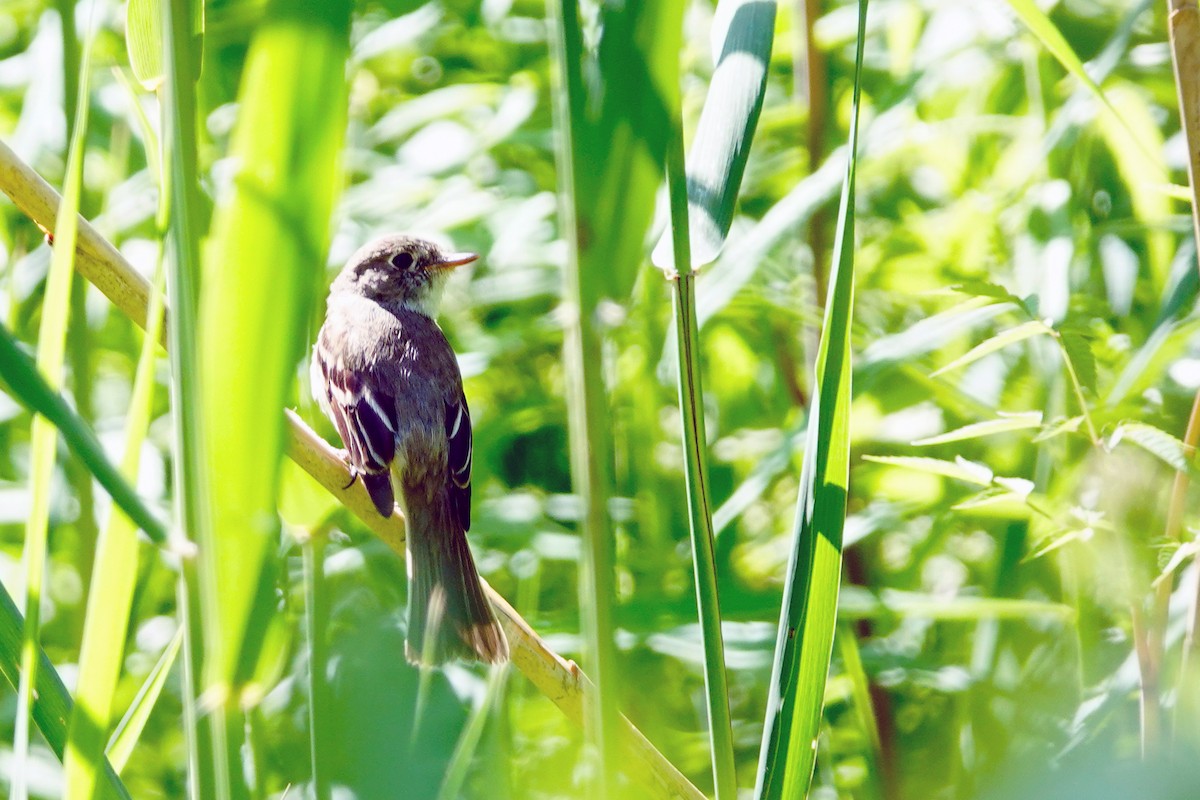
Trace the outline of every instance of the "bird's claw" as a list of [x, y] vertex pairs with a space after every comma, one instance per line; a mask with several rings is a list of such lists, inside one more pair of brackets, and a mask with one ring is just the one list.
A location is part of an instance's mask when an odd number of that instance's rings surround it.
[[350, 476], [350, 481], [341, 489], [344, 491], [349, 489], [359, 480], [359, 472], [350, 461], [349, 455], [349, 451], [345, 449], [340, 449], [338, 454], [341, 459], [347, 466]]

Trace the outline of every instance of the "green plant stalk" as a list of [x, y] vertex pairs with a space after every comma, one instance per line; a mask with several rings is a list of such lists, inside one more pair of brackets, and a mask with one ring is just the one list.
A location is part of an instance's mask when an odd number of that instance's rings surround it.
[[229, 151], [238, 167], [227, 199], [218, 207], [205, 260], [198, 324], [204, 346], [199, 356], [201, 413], [208, 525], [198, 530], [198, 570], [203, 636], [202, 694], [213, 734], [219, 798], [249, 797], [246, 775], [241, 774], [244, 721], [255, 701], [242, 690], [253, 683], [275, 608], [274, 554], [279, 535], [278, 508], [281, 462], [287, 443], [279, 410], [289, 401], [306, 339], [306, 327], [324, 271], [334, 205], [341, 179], [339, 162], [348, 111], [346, 64], [349, 53], [350, 1], [274, 0], [253, 33], [239, 96], [241, 112]]
[[801, 478], [794, 545], [790, 560], [770, 688], [755, 797], [775, 800], [806, 797], [811, 784], [833, 638], [840, 580], [842, 536], [845, 521], [849, 462], [849, 415], [851, 384], [851, 327], [853, 306], [854, 204], [860, 98], [867, 1], [859, 0], [858, 35], [847, 169], [839, 209], [828, 296], [822, 329]]
[[[37, 655], [39, 664], [36, 676], [36, 700], [32, 709], [33, 720], [56, 756], [63, 758], [67, 737], [67, 724], [72, 712], [72, 700], [57, 672], [39, 646]], [[24, 620], [7, 590], [0, 583], [0, 673], [15, 689], [18, 685], [22, 674], [18, 658], [23, 634]], [[130, 795], [106, 759], [102, 765], [101, 797], [128, 800]]]
[[867, 744], [866, 752], [869, 774], [864, 794], [872, 800], [882, 800], [886, 797], [883, 750], [879, 732], [879, 726], [871, 696], [869, 679], [863, 666], [857, 635], [852, 624], [848, 622], [839, 622], [835, 638], [846, 673], [850, 677], [852, 686], [852, 701]]
[[613, 533], [607, 511], [611, 446], [602, 375], [601, 335], [597, 327], [596, 310], [597, 302], [596, 281], [587, 281], [586, 244], [579, 227], [583, 220], [576, 183], [577, 159], [584, 156], [575, 151], [586, 121], [584, 89], [580, 70], [583, 48], [576, 0], [548, 0], [548, 13], [553, 22], [552, 40], [559, 81], [555, 111], [559, 137], [558, 160], [561, 226], [569, 243], [563, 302], [569, 310], [564, 338], [569, 444], [572, 479], [583, 506], [582, 524], [583, 554], [579, 566], [579, 595], [585, 647], [596, 690], [584, 705], [584, 725], [588, 740], [596, 749], [599, 762], [591, 788], [593, 796], [604, 798], [617, 771], [615, 735], [618, 715], [615, 687], [615, 660], [613, 604], [615, 590]]
[[[26, 615], [22, 645], [14, 739], [14, 772], [11, 795], [15, 800], [25, 800], [28, 794], [27, 782], [30, 727], [39, 662], [40, 610], [45, 572], [51, 483], [56, 459], [57, 432], [50, 420], [36, 413], [32, 422], [30, 479], [32, 490], [31, 505], [25, 528], [24, 551], [26, 589], [25, 596]], [[75, 257], [87, 122], [88, 73], [92, 42], [89, 37], [83, 55], [75, 117], [77, 124], [71, 129], [64, 178], [64, 193], [55, 218], [53, 237], [58, 244], [53, 250], [47, 278], [38, 337], [37, 369], [54, 392], [61, 386], [68, 320], [71, 281]]]
[[309, 730], [312, 777], [316, 800], [330, 800], [332, 789], [327, 766], [332, 756], [331, 728], [326, 723], [330, 707], [326, 674], [328, 655], [326, 641], [328, 614], [328, 594], [324, 571], [325, 535], [319, 531], [309, 535], [302, 545], [305, 586], [305, 625], [308, 648], [309, 678]]
[[681, 129], [677, 125], [668, 150], [667, 169], [675, 271], [670, 277], [674, 295], [678, 367], [678, 386], [685, 460], [685, 474], [696, 593], [702, 644], [705, 656], [705, 685], [708, 710], [709, 741], [713, 763], [713, 774], [717, 800], [735, 800], [737, 793], [736, 769], [714, 551], [714, 535], [707, 477], [707, 453], [695, 299], [695, 274], [691, 264], [687, 189]]
[[[205, 499], [200, 413], [198, 353], [196, 322], [199, 275], [199, 237], [203, 228], [199, 191], [196, 118], [196, 82], [191, 55], [194, 0], [161, 0], [163, 81], [159, 94], [162, 117], [160, 198], [165, 201], [168, 305], [167, 329], [175, 460], [174, 479], [175, 515], [180, 550], [186, 552], [206, 522], [202, 519]], [[218, 781], [213, 728], [199, 709], [199, 674], [203, 660], [199, 591], [194, 557], [187, 555], [181, 560], [181, 581], [178, 587], [178, 612], [185, 630], [184, 693], [183, 708], [188, 749], [188, 787], [192, 800], [219, 798]]]
[[[522, 672], [540, 693], [552, 701], [573, 724], [583, 725], [583, 709], [596, 688], [579, 666], [552, 651], [518, 612], [500, 595], [485, 584], [484, 588], [509, 640], [513, 665]], [[401, 516], [381, 517], [359, 481], [352, 485], [345, 460], [293, 412], [284, 411], [290, 438], [288, 452], [291, 459], [327, 492], [339, 501], [399, 557], [405, 556], [405, 524]], [[89, 223], [80, 221], [79, 269], [119, 310], [140, 326], [145, 324], [151, 286]], [[622, 765], [657, 797], [702, 800], [703, 796], [628, 719], [618, 716], [618, 733], [623, 753], [629, 757]], [[0, 187], [33, 222], [49, 226], [59, 195], [0, 140]]]
[[[98, 765], [102, 762], [113, 712], [112, 705], [120, 673], [137, 575], [138, 545], [135, 525], [126, 515], [114, 510], [96, 544], [96, 555], [85, 617], [75, 707], [70, 720], [64, 765], [67, 800], [85, 800], [94, 796], [98, 783]], [[161, 294], [155, 293], [134, 381], [122, 470], [127, 480], [136, 481], [142, 445], [148, 432], [155, 381], [155, 365], [162, 319]]]

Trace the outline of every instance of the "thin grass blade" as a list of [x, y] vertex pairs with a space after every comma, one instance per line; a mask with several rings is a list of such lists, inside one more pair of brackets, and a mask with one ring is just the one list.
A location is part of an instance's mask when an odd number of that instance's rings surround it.
[[[67, 737], [67, 724], [71, 714], [72, 701], [61, 678], [39, 646], [37, 654], [39, 665], [36, 676], [36, 701], [32, 707], [32, 719], [55, 755], [61, 759], [64, 755]], [[24, 620], [7, 590], [0, 583], [0, 673], [15, 689], [20, 681], [20, 649], [23, 637]], [[101, 797], [127, 800], [131, 796], [106, 760], [102, 765]]]
[[[134, 522], [124, 514], [114, 510], [98, 540], [84, 624], [75, 707], [70, 718], [65, 764], [66, 800], [85, 800], [94, 796], [113, 712], [112, 704], [120, 673], [137, 575], [138, 543]], [[122, 473], [129, 481], [136, 481], [142, 445], [148, 433], [155, 383], [155, 366], [163, 315], [160, 294], [155, 292], [130, 399]]]
[[[14, 800], [26, 800], [30, 726], [39, 661], [40, 610], [45, 572], [51, 484], [56, 456], [57, 432], [50, 420], [37, 413], [32, 423], [30, 479], [32, 498], [26, 525], [23, 551], [26, 583], [25, 604], [26, 612], [14, 738], [15, 768], [11, 794]], [[62, 201], [58, 209], [52, 238], [55, 244], [47, 277], [38, 337], [37, 368], [53, 392], [60, 388], [65, 349], [71, 283], [74, 267], [88, 115], [89, 76], [93, 38], [87, 34], [82, 58], [74, 128], [70, 132]]]
[[181, 626], [166, 647], [113, 732], [107, 747], [108, 760], [118, 775], [123, 771], [160, 696], [182, 647], [185, 630]]
[[851, 330], [854, 282], [854, 203], [863, 51], [866, 32], [867, 0], [859, 0], [856, 64], [849, 138], [850, 155], [840, 204], [825, 315], [821, 335], [800, 488], [794, 544], [789, 565], [772, 674], [755, 797], [761, 799], [805, 798], [811, 783], [837, 613], [843, 530], [846, 512], [849, 457], [849, 416], [851, 389]]
[[15, 398], [29, 409], [45, 417], [62, 435], [65, 442], [117, 504], [153, 541], [160, 543], [166, 540], [166, 529], [164, 523], [145, 503], [108, 458], [98, 440], [81, 418], [73, 411], [60, 394], [52, 390], [43, 377], [38, 372], [34, 361], [26, 354], [7, 328], [0, 324], [0, 376], [12, 391]]

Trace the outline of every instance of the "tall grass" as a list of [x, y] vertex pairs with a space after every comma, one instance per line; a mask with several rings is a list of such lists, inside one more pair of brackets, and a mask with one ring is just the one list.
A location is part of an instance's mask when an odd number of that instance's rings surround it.
[[855, 184], [863, 57], [866, 34], [867, 0], [859, 0], [854, 84], [849, 137], [849, 154], [840, 202], [826, 303], [811, 399], [793, 543], [777, 638], [755, 798], [790, 798], [807, 796], [812, 780], [837, 614], [849, 471], [851, 377], [855, 239]]
[[[35, 413], [31, 436], [31, 506], [25, 527], [24, 550], [25, 578], [25, 619], [14, 743], [14, 757], [17, 764], [12, 789], [13, 800], [25, 800], [28, 794], [27, 784], [30, 731], [40, 660], [39, 644], [42, 591], [46, 569], [47, 532], [49, 519], [50, 488], [56, 456], [57, 432], [48, 419]], [[37, 367], [53, 391], [60, 387], [64, 356], [82, 182], [85, 137], [88, 113], [88, 80], [92, 39], [87, 36], [83, 54], [78, 94], [65, 171], [63, 197], [51, 232], [56, 243], [47, 277], [38, 342]]]
[[677, 48], [682, 3], [666, 2], [652, 6], [603, 6], [601, 12], [603, 33], [594, 51], [586, 46], [576, 0], [548, 0], [557, 73], [556, 126], [559, 132], [558, 182], [563, 235], [569, 244], [564, 296], [566, 326], [564, 347], [572, 479], [582, 506], [581, 529], [584, 545], [579, 574], [579, 595], [588, 668], [598, 689], [585, 713], [590, 743], [598, 749], [598, 763], [592, 788], [593, 796], [608, 796], [616, 790], [618, 709], [615, 646], [615, 528], [607, 506], [612, 492], [613, 448], [609, 407], [603, 375], [606, 326], [600, 312], [605, 302], [624, 299], [633, 284], [662, 171], [665, 137], [669, 124], [663, 98], [673, 92], [678, 80]]

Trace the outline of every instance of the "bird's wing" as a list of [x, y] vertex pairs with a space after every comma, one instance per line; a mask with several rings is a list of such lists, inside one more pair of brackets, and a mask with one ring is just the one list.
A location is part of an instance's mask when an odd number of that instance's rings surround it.
[[448, 490], [452, 509], [464, 532], [470, 529], [471, 472], [473, 443], [472, 424], [465, 396], [460, 392], [455, 400], [446, 402], [445, 428], [447, 437]]
[[385, 391], [371, 372], [359, 372], [346, 368], [342, 362], [331, 357], [328, 349], [319, 343], [315, 354], [324, 379], [331, 418], [348, 451], [351, 465], [358, 473], [373, 475], [387, 472], [395, 454], [396, 442], [396, 424], [391, 415], [395, 408], [395, 399]]

